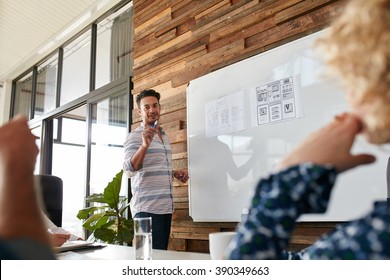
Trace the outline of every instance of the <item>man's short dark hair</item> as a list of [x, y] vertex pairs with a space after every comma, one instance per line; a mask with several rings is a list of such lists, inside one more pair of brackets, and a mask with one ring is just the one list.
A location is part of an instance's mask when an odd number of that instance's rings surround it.
[[141, 93], [136, 96], [136, 101], [138, 108], [140, 108], [140, 104], [141, 100], [145, 97], [149, 97], [150, 96], [155, 97], [158, 101], [159, 103], [160, 97], [160, 93], [159, 93], [152, 89], [146, 89], [141, 92]]

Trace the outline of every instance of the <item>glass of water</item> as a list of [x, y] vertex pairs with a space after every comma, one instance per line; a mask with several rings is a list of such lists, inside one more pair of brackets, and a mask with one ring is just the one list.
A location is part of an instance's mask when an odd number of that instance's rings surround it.
[[144, 217], [142, 218], [134, 218], [134, 228], [135, 242], [134, 246], [135, 250], [135, 260], [152, 260], [152, 217]]

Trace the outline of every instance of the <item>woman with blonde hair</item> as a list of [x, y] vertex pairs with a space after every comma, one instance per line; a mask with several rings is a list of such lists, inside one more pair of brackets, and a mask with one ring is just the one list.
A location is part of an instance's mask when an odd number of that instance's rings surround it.
[[331, 192], [338, 174], [360, 165], [373, 163], [375, 159], [372, 155], [364, 154], [352, 155], [351, 148], [357, 135], [362, 133], [369, 142], [375, 144], [390, 143], [390, 0], [350, 0], [342, 13], [334, 22], [327, 35], [319, 41], [318, 45], [325, 57], [332, 74], [338, 74], [345, 86], [347, 100], [351, 108], [351, 112], [339, 115], [329, 124], [311, 135], [279, 164], [278, 171], [258, 183], [247, 218], [238, 226], [237, 235], [231, 244], [229, 258], [234, 259], [390, 259], [390, 212], [386, 201], [376, 202], [372, 211], [365, 216], [340, 225], [332, 231], [301, 252], [290, 252], [286, 250], [296, 221], [301, 214], [326, 212]]

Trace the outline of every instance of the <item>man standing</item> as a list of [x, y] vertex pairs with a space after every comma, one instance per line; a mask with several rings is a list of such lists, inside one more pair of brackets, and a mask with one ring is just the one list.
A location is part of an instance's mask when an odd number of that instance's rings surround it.
[[154, 90], [149, 89], [141, 92], [136, 98], [139, 113], [142, 118], [142, 124], [128, 135], [124, 144], [125, 156], [123, 167], [125, 174], [131, 178], [131, 188], [133, 196], [130, 204], [133, 217], [152, 217], [152, 239], [154, 249], [159, 249], [166, 250], [168, 246], [173, 208], [173, 198], [172, 191], [173, 177], [185, 183], [189, 177], [187, 171], [172, 171], [172, 152], [169, 140], [163, 129], [158, 124], [161, 107], [159, 103], [160, 98], [160, 94]]

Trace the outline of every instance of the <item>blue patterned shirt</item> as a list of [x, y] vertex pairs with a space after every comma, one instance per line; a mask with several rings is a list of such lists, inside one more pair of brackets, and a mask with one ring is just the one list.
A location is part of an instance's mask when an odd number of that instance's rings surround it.
[[321, 166], [305, 163], [287, 169], [262, 180], [258, 183], [247, 218], [238, 226], [237, 235], [229, 247], [230, 251], [229, 258], [234, 259], [363, 259], [390, 259], [390, 212], [386, 202], [377, 202], [371, 212], [362, 218], [341, 224], [333, 230], [325, 235], [312, 245], [300, 252], [290, 252], [286, 250], [297, 219], [301, 214], [312, 213], [323, 213], [327, 208], [331, 191], [336, 179], [336, 170], [330, 166]]
[[131, 188], [133, 197], [130, 202], [131, 211], [133, 216], [140, 212], [144, 212], [156, 214], [169, 214], [173, 212], [173, 207], [172, 183], [173, 179], [172, 174], [172, 152], [169, 140], [166, 134], [160, 126], [162, 141], [156, 133], [146, 153], [142, 166], [139, 170], [135, 171], [130, 161], [132, 157], [142, 144], [142, 138], [143, 124], [137, 128], [127, 136], [124, 146], [125, 154], [123, 169], [126, 175], [131, 178]]

